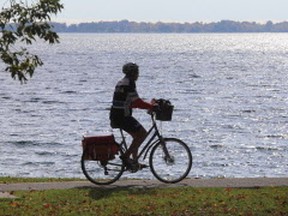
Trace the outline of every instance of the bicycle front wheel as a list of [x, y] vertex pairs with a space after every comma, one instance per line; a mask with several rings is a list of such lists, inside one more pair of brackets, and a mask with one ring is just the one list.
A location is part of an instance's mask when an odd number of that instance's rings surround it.
[[164, 138], [162, 143], [160, 140], [153, 148], [151, 152], [149, 162], [151, 171], [156, 178], [161, 181], [165, 183], [176, 183], [184, 179], [189, 173], [192, 167], [192, 154], [188, 146], [182, 141], [178, 139], [174, 138]]
[[83, 153], [81, 160], [81, 167], [84, 174], [88, 180], [95, 184], [100, 185], [106, 185], [111, 184], [118, 180], [121, 176], [124, 170], [124, 166], [122, 161], [119, 157], [119, 155], [115, 155], [115, 159], [107, 161], [86, 160], [85, 161], [84, 154]]

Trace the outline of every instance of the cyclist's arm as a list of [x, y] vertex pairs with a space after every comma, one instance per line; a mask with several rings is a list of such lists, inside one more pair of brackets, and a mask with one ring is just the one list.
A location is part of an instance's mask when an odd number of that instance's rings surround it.
[[131, 108], [149, 109], [147, 110], [149, 110], [153, 108], [153, 105], [150, 103], [144, 101], [140, 98], [135, 99], [132, 103]]

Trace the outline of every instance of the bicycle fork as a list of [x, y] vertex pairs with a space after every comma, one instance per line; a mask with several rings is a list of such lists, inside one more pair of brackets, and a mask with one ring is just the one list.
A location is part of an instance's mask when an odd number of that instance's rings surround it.
[[164, 157], [163, 158], [165, 162], [167, 165], [171, 165], [174, 164], [175, 160], [175, 158], [169, 154], [169, 152], [167, 148], [165, 140], [161, 137], [160, 136], [160, 140], [161, 146], [162, 148], [164, 153]]

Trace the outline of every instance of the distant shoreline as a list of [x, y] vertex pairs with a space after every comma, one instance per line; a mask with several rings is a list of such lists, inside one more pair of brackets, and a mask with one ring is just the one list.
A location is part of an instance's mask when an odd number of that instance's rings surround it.
[[154, 23], [146, 22], [137, 22], [125, 20], [119, 21], [110, 21], [88, 22], [76, 24], [70, 24], [55, 22], [50, 23], [54, 26], [54, 31], [61, 33], [270, 33], [288, 33], [288, 21], [281, 22], [277, 23], [273, 23], [272, 21], [267, 21], [266, 23], [262, 24], [254, 22], [241, 22], [228, 20], [224, 20], [217, 22], [206, 23], [200, 22], [188, 23], [174, 23], [158, 22]]

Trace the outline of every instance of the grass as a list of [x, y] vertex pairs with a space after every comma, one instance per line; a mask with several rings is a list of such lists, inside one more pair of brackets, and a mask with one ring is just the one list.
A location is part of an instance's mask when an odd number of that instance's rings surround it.
[[72, 215], [85, 215], [110, 216], [155, 215], [171, 215], [175, 216], [186, 215], [259, 215], [288, 215], [288, 187], [272, 187], [245, 189], [235, 188], [196, 188], [188, 187], [166, 188], [148, 188], [122, 187], [104, 188], [93, 187], [89, 188], [81, 188], [62, 190], [32, 191], [17, 191], [12, 193], [19, 199], [10, 199], [0, 200], [0, 215], [21, 215], [25, 216], [36, 215]]
[[0, 177], [0, 184], [13, 183], [29, 183], [46, 182], [57, 182], [74, 181], [80, 181], [84, 179], [67, 178], [26, 178], [8, 177]]

